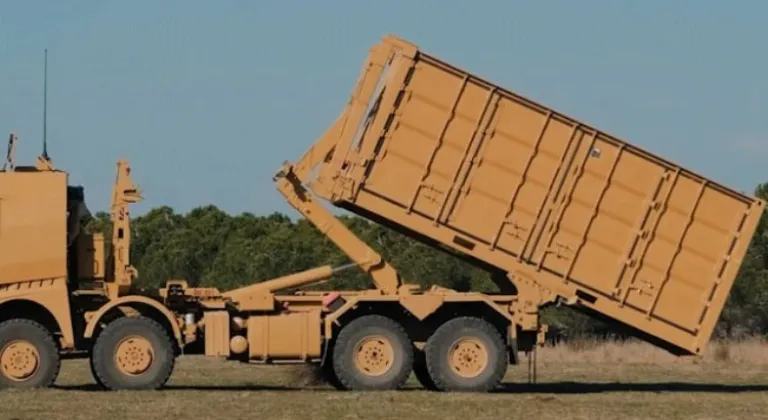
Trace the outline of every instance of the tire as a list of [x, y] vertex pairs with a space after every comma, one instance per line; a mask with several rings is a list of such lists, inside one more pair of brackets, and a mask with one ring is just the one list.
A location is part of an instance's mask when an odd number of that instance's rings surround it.
[[333, 344], [328, 347], [328, 354], [324, 356], [327, 359], [321, 362], [320, 370], [324, 381], [332, 387], [338, 390], [344, 390], [346, 389], [342, 383], [339, 380], [334, 370], [333, 357]]
[[172, 340], [167, 331], [157, 322], [149, 318], [140, 316], [120, 318], [108, 324], [96, 339], [91, 355], [92, 372], [98, 385], [109, 390], [155, 390], [163, 387], [173, 372], [175, 361], [175, 354]]
[[[409, 377], [412, 370], [413, 358], [413, 345], [401, 325], [386, 317], [378, 315], [367, 315], [353, 321], [343, 327], [336, 339], [333, 350], [333, 372], [343, 389], [354, 390], [393, 390], [401, 387]], [[368, 344], [358, 352], [357, 347], [362, 344]]]
[[323, 376], [324, 381], [332, 387], [338, 390], [344, 390], [346, 389], [342, 383], [339, 380], [334, 371], [333, 366], [331, 363], [321, 366], [321, 372]]
[[89, 365], [92, 376], [98, 388], [105, 389], [107, 388], [105, 384], [104, 384], [99, 376], [96, 372], [96, 369], [94, 363], [94, 358], [90, 356], [89, 361]]
[[[459, 317], [447, 322], [440, 326], [428, 340], [425, 346], [426, 363], [429, 374], [438, 390], [461, 392], [489, 392], [499, 385], [507, 370], [507, 362], [505, 345], [498, 331], [488, 322], [472, 317]], [[463, 355], [467, 356], [466, 361], [451, 361], [454, 357], [458, 358]], [[454, 351], [455, 344], [460, 346]], [[465, 374], [459, 374], [463, 370]]]
[[0, 323], [0, 388], [4, 389], [13, 388], [27, 389], [32, 388], [48, 388], [54, 384], [60, 371], [60, 358], [59, 349], [51, 333], [42, 325], [34, 321], [25, 319], [14, 319]]
[[423, 388], [427, 390], [434, 391], [438, 390], [437, 386], [432, 379], [429, 373], [426, 363], [426, 357], [424, 351], [420, 350], [414, 350], [414, 356], [413, 371], [414, 375]]

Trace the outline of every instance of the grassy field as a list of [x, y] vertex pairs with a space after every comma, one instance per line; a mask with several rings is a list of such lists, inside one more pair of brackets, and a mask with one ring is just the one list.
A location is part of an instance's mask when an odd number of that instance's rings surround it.
[[403, 391], [375, 393], [340, 392], [317, 383], [305, 368], [252, 366], [188, 357], [181, 358], [167, 390], [150, 392], [101, 392], [94, 387], [87, 364], [79, 360], [65, 362], [56, 390], [4, 392], [0, 394], [0, 419], [152, 419], [263, 418], [272, 420], [297, 418], [308, 419], [499, 419], [685, 419], [768, 418], [768, 343], [748, 342], [728, 345], [714, 345], [703, 359], [678, 359], [641, 343], [603, 345], [588, 343], [542, 349], [538, 356], [538, 384], [527, 385], [527, 364], [510, 369], [501, 390], [488, 394], [446, 394], [421, 391], [413, 378]]

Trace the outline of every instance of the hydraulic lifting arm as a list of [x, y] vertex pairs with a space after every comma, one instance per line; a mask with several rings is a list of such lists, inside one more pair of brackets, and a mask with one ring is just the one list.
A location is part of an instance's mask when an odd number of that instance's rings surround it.
[[359, 238], [338, 219], [324, 207], [318, 203], [303, 185], [293, 172], [291, 165], [286, 165], [276, 177], [277, 188], [290, 204], [296, 209], [352, 259], [354, 263], [370, 274], [377, 289], [386, 294], [397, 294], [402, 284], [397, 271], [375, 251]]
[[359, 131], [366, 124], [366, 116], [379, 95], [382, 81], [387, 77], [387, 71], [396, 52], [414, 48], [391, 35], [371, 50], [348, 105], [331, 127], [310, 148], [295, 165], [286, 162], [275, 177], [277, 188], [286, 200], [352, 259], [358, 266], [371, 275], [376, 288], [386, 294], [394, 294], [406, 292], [413, 287], [403, 284], [396, 270], [377, 253], [351, 231], [336, 217], [316, 201], [315, 197], [333, 201], [343, 195], [339, 176], [342, 172]]

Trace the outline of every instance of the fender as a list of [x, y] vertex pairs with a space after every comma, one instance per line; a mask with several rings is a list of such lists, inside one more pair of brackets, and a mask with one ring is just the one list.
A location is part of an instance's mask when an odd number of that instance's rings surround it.
[[50, 316], [61, 332], [59, 343], [63, 349], [73, 349], [76, 342], [70, 308], [70, 304], [67, 299], [61, 299], [68, 294], [65, 277], [56, 279], [19, 282], [11, 283], [0, 286], [0, 306], [8, 305], [10, 306], [19, 304], [25, 307], [32, 305], [44, 317]]
[[142, 296], [125, 296], [111, 301], [102, 307], [92, 315], [90, 321], [88, 321], [84, 334], [84, 338], [92, 338], [99, 320], [109, 311], [120, 306], [128, 306], [140, 311], [141, 307], [137, 308], [136, 304], [149, 306], [155, 309], [165, 317], [170, 324], [175, 338], [180, 346], [183, 346], [183, 340], [180, 328], [176, 320], [174, 313], [160, 303], [150, 298]]
[[[469, 292], [456, 292], [445, 288], [443, 292], [430, 292], [419, 295], [371, 295], [361, 294], [357, 295], [331, 294], [324, 299], [323, 304], [326, 308], [336, 299], [341, 297], [344, 303], [336, 308], [328, 315], [324, 317], [324, 331], [326, 338], [332, 337], [332, 326], [337, 323], [340, 317], [361, 303], [397, 303], [419, 320], [423, 320], [447, 303], [483, 303], [500, 315], [510, 323], [510, 329], [513, 330], [517, 323], [514, 317], [504, 305], [496, 302], [484, 294]], [[497, 298], [510, 301], [515, 297], [498, 295]]]

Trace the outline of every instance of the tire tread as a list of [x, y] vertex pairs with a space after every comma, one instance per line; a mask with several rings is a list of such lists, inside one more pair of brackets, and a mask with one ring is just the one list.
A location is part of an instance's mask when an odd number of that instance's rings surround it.
[[[439, 327], [427, 341], [425, 348], [427, 370], [436, 388], [442, 391], [489, 392], [498, 386], [506, 373], [507, 365], [507, 360], [504, 349], [504, 343], [501, 336], [494, 326], [480, 318], [468, 316], [461, 316], [446, 322]], [[451, 380], [447, 373], [447, 365], [440, 362], [444, 356], [439, 350], [446, 345], [445, 341], [456, 331], [465, 328], [476, 330], [488, 335], [491, 341], [489, 351], [496, 351], [496, 365], [490, 378], [482, 383], [472, 386], [462, 386]]]
[[[119, 318], [107, 325], [107, 326], [97, 338], [92, 351], [91, 360], [91, 367], [94, 378], [99, 386], [108, 390], [129, 389], [157, 389], [162, 388], [169, 379], [174, 369], [175, 363], [175, 354], [172, 340], [166, 329], [156, 321], [150, 318], [142, 316], [136, 317], [125, 317]], [[139, 325], [143, 324], [142, 328], [158, 335], [162, 342], [159, 349], [155, 349], [156, 352], [164, 351], [167, 362], [163, 367], [163, 369], [150, 383], [140, 387], [131, 386], [131, 385], [114, 381], [102, 368], [102, 363], [106, 364], [111, 363], [111, 360], [98, 360], [98, 358], [109, 357], [111, 353], [103, 347], [107, 345], [106, 341], [111, 333], [121, 326], [127, 324], [129, 325], [134, 323]]]
[[[40, 343], [35, 343], [43, 346], [43, 348], [38, 348], [41, 358], [45, 358], [52, 367], [44, 377], [30, 385], [22, 385], [17, 387], [46, 388], [53, 386], [57, 379], [61, 368], [61, 360], [59, 352], [59, 347], [54, 340], [51, 332], [41, 324], [33, 320], [24, 318], [16, 318], [0, 323], [0, 339], [10, 329], [15, 327], [20, 328], [24, 331], [31, 331], [33, 336], [30, 341], [35, 341], [40, 340]], [[9, 387], [15, 387], [4, 380], [0, 382], [0, 388]], [[41, 360], [41, 363], [46, 363], [46, 360]]]
[[[384, 390], [397, 389], [403, 386], [411, 374], [413, 362], [412, 344], [404, 328], [397, 322], [385, 316], [379, 315], [366, 315], [351, 321], [348, 325], [344, 326], [335, 340], [333, 356], [333, 370], [339, 385], [348, 390], [353, 389], [373, 389]], [[394, 345], [403, 347], [403, 367], [397, 375], [386, 383], [378, 385], [365, 385], [354, 379], [352, 361], [343, 359], [344, 353], [343, 349], [348, 343], [352, 336], [361, 330], [369, 327], [382, 328], [394, 334], [397, 341]]]

